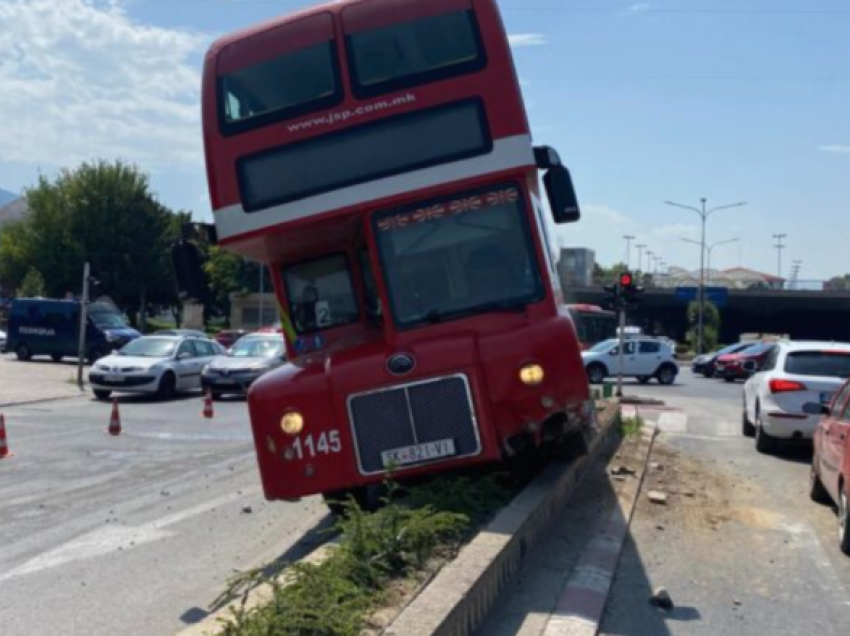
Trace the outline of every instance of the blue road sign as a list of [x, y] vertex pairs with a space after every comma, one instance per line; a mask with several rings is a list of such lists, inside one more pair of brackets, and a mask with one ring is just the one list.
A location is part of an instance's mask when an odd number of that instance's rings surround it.
[[[705, 287], [705, 299], [719, 308], [725, 307], [728, 303], [729, 292], [727, 287]], [[676, 298], [683, 302], [689, 302], [698, 300], [699, 292], [698, 287], [678, 287], [676, 290]]]

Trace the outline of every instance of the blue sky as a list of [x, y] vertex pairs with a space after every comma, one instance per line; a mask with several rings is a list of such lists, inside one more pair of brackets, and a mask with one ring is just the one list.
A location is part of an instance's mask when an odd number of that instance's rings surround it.
[[[537, 141], [557, 147], [572, 170], [586, 216], [581, 223], [560, 230], [562, 244], [592, 247], [605, 265], [625, 257], [624, 234], [634, 235], [673, 266], [697, 267], [700, 250], [679, 240], [698, 237], [698, 216], [662, 204], [668, 199], [694, 205], [707, 196], [710, 206], [747, 200], [747, 207], [718, 212], [709, 223], [709, 242], [740, 237], [740, 243], [717, 248], [712, 262], [719, 267], [747, 266], [775, 273], [777, 265], [771, 234], [788, 233], [784, 272], [792, 260], [802, 260], [801, 278], [821, 278], [850, 271], [850, 120], [850, 6], [838, 0], [672, 0], [646, 3], [609, 0], [501, 0]], [[0, 187], [17, 192], [38, 177], [86, 159], [119, 157], [134, 162], [151, 174], [154, 188], [165, 205], [193, 210], [199, 218], [209, 218], [199, 129], [198, 80], [204, 48], [218, 35], [310, 3], [287, 0], [0, 0]]]

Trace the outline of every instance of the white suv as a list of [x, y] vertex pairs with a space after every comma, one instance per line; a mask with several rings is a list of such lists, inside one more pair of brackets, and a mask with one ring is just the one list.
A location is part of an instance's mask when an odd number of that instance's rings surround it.
[[[664, 385], [673, 384], [679, 371], [672, 349], [668, 343], [658, 339], [640, 336], [625, 339], [623, 355], [623, 376], [635, 377], [644, 385], [654, 378]], [[619, 368], [619, 339], [611, 339], [602, 342], [581, 354], [590, 384], [600, 384], [606, 377], [617, 376]]]
[[774, 452], [778, 439], [795, 440], [810, 440], [821, 416], [805, 414], [803, 408], [808, 401], [829, 404], [850, 373], [850, 344], [825, 342], [778, 342], [778, 344], [765, 360], [761, 370], [750, 378], [744, 385], [742, 431], [745, 436], [755, 437], [756, 449], [763, 453]]

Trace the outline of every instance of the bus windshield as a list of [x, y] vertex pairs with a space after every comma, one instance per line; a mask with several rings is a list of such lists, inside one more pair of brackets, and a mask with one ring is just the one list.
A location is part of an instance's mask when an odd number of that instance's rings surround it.
[[399, 329], [411, 328], [491, 311], [520, 309], [543, 298], [543, 286], [519, 189], [512, 184], [504, 184], [487, 190], [464, 193], [453, 197], [376, 215], [375, 225], [378, 246], [393, 316]]
[[288, 266], [284, 271], [284, 277], [291, 308], [291, 313], [296, 331], [301, 334], [352, 324], [359, 320], [359, 312], [349, 267], [344, 255], [334, 255]]

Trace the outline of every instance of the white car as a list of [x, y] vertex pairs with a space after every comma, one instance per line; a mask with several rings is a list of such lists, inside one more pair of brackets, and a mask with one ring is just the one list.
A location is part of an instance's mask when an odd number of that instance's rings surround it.
[[742, 431], [745, 436], [755, 437], [756, 450], [763, 453], [770, 453], [776, 450], [778, 440], [812, 440], [820, 416], [805, 414], [803, 406], [811, 401], [829, 404], [846, 379], [850, 376], [850, 343], [802, 342], [780, 342], [764, 361], [762, 369], [745, 382], [742, 421]]
[[223, 355], [217, 357], [203, 370], [202, 383], [203, 390], [210, 390], [214, 398], [227, 394], [246, 394], [251, 384], [263, 374], [286, 363], [286, 353], [282, 334], [257, 333], [243, 336]]
[[122, 349], [98, 361], [90, 370], [89, 381], [95, 396], [102, 400], [108, 399], [113, 392], [153, 393], [162, 398], [169, 398], [177, 392], [201, 388], [201, 371], [217, 356], [224, 352], [223, 347], [214, 341], [195, 337], [154, 335], [139, 338], [125, 345]]
[[[625, 340], [623, 356], [623, 376], [635, 377], [644, 385], [655, 377], [662, 385], [670, 385], [674, 383], [679, 371], [672, 349], [666, 342], [658, 339], [640, 336], [642, 337], [631, 337]], [[591, 384], [600, 384], [606, 377], [617, 376], [619, 368], [619, 339], [611, 339], [601, 342], [582, 354], [584, 366]]]

